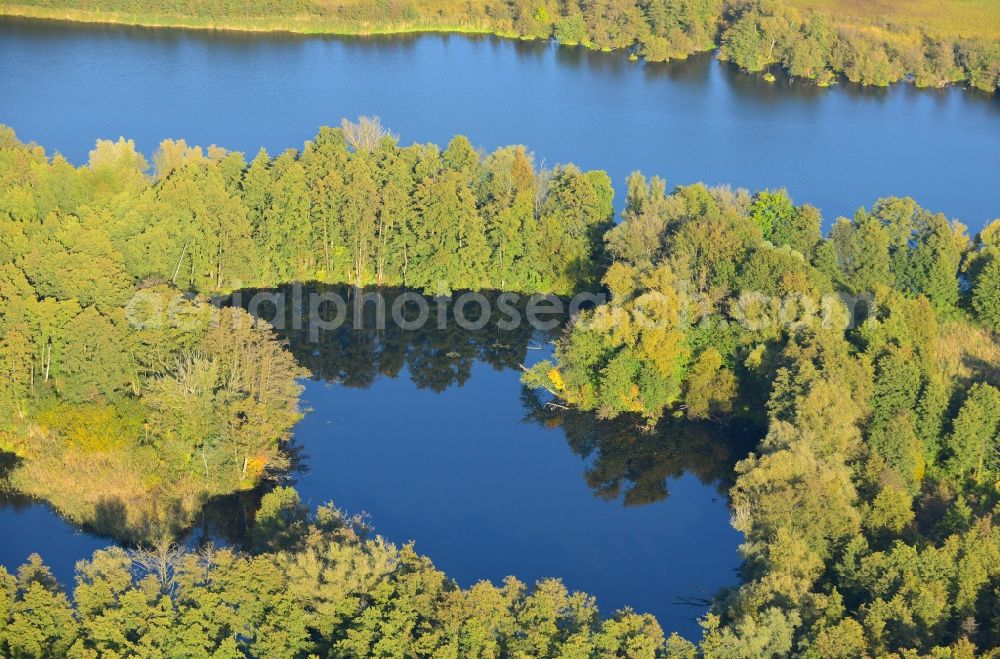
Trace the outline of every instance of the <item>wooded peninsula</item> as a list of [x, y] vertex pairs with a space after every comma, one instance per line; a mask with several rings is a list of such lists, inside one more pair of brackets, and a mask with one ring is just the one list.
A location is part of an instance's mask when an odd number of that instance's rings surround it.
[[[7, 485], [47, 501], [71, 519], [145, 548], [104, 550], [79, 563], [71, 597], [36, 556], [13, 575], [0, 567], [0, 652], [10, 657], [183, 656], [419, 656], [738, 657], [791, 654], [813, 657], [900, 656], [969, 657], [1000, 645], [1000, 533], [994, 525], [1000, 488], [1000, 219], [971, 237], [963, 226], [906, 198], [886, 197], [824, 231], [819, 209], [794, 203], [783, 190], [748, 191], [697, 184], [674, 187], [636, 172], [628, 179], [624, 213], [616, 224], [612, 184], [606, 173], [565, 165], [540, 169], [524, 146], [479, 153], [460, 135], [446, 146], [402, 145], [373, 118], [321, 129], [302, 149], [254, 156], [165, 140], [149, 162], [129, 141], [99, 141], [82, 167], [0, 130], [0, 449], [13, 456]], [[215, 307], [212, 298], [242, 287], [274, 286], [292, 281], [540, 293], [607, 292], [611, 301], [576, 315], [558, 338], [554, 358], [526, 371], [523, 382], [590, 420], [630, 419], [649, 430], [667, 421], [746, 418], [765, 429], [751, 456], [738, 462], [730, 495], [734, 527], [743, 533], [741, 584], [715, 596], [699, 644], [665, 632], [653, 616], [626, 609], [602, 618], [593, 598], [546, 579], [530, 588], [516, 579], [461, 588], [408, 545], [397, 548], [330, 506], [308, 511], [292, 488], [274, 487], [255, 514], [251, 548], [186, 551], [170, 544], [206, 500], [273, 480], [289, 465], [285, 445], [300, 414], [300, 378], [309, 373], [271, 326], [236, 306]], [[136, 324], [128, 309], [137, 296], [170, 295], [186, 323], [162, 326]]]

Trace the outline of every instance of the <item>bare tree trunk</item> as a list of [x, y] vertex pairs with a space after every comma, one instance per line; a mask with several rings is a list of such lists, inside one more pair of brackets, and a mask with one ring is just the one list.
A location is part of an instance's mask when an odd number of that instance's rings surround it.
[[384, 219], [380, 214], [378, 223], [377, 246], [378, 244], [376, 271], [376, 285], [380, 287], [382, 284], [384, 251], [384, 238], [385, 224]]
[[216, 282], [215, 286], [217, 291], [221, 289], [222, 273], [222, 264], [224, 248], [224, 241], [221, 236], [220, 236], [216, 262]]
[[404, 263], [403, 268], [403, 282], [404, 288], [407, 284], [408, 257], [408, 256], [406, 243], [404, 241], [403, 248]]
[[504, 259], [503, 240], [503, 236], [501, 231], [500, 234], [499, 244], [500, 264], [500, 271], [501, 275], [500, 288], [504, 290], [505, 284], [505, 266]]
[[323, 234], [324, 250], [327, 275], [328, 279], [332, 279], [332, 263], [331, 250], [329, 236], [329, 219], [324, 213], [323, 230]]
[[171, 280], [172, 283], [176, 283], [176, 278], [179, 272], [185, 253], [190, 242], [190, 240], [188, 240], [183, 247], [174, 270]]

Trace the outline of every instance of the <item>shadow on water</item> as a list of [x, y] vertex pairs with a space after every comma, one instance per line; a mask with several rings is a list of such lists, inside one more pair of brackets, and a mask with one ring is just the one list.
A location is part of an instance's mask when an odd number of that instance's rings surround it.
[[0, 526], [3, 530], [3, 539], [0, 543], [0, 565], [13, 575], [33, 552], [40, 555], [55, 577], [66, 588], [72, 587], [74, 580], [74, 566], [78, 560], [89, 558], [94, 551], [112, 545], [115, 540], [92, 529], [80, 529], [61, 516], [47, 503], [22, 494], [11, 487], [9, 480], [11, 472], [16, 469], [20, 459], [12, 454], [0, 452]]
[[660, 422], [653, 432], [645, 430], [642, 420], [627, 414], [613, 419], [598, 419], [594, 414], [547, 404], [538, 392], [524, 389], [522, 395], [527, 421], [562, 430], [572, 451], [586, 461], [584, 479], [597, 496], [606, 500], [621, 500], [624, 506], [642, 506], [665, 500], [670, 496], [668, 481], [689, 473], [695, 475], [702, 483], [714, 486], [721, 497], [725, 497], [733, 483], [735, 464], [750, 453], [763, 435], [763, 431], [748, 420], [736, 419], [721, 423], [707, 421], [693, 422], [668, 418]]
[[[254, 289], [237, 292], [233, 300], [258, 317], [271, 323], [301, 366], [308, 369], [314, 379], [332, 382], [348, 387], [367, 388], [379, 377], [396, 377], [405, 371], [417, 388], [441, 392], [452, 386], [462, 386], [471, 375], [474, 364], [482, 361], [497, 370], [515, 369], [528, 360], [529, 351], [545, 348], [559, 333], [567, 318], [565, 314], [543, 317], [554, 326], [548, 330], [537, 330], [527, 321], [508, 329], [503, 322], [509, 316], [498, 313], [500, 292], [482, 292], [489, 305], [487, 312], [477, 304], [460, 302], [466, 292], [457, 291], [445, 296], [429, 297], [400, 287], [368, 290], [311, 283], [303, 285], [298, 292], [291, 286], [274, 289]], [[403, 295], [420, 295], [429, 311], [428, 319], [419, 328], [403, 328], [392, 320], [392, 310]], [[320, 327], [337, 321], [337, 308], [325, 303], [318, 307], [315, 335], [311, 333], [307, 301], [313, 295], [334, 294], [347, 305], [343, 320], [334, 329]], [[407, 302], [399, 305], [404, 321], [414, 324], [420, 316], [416, 304]], [[520, 295], [510, 309], [526, 321], [530, 295]], [[377, 293], [384, 301], [383, 312], [370, 296]], [[463, 318], [462, 324], [455, 317], [458, 306]], [[294, 317], [300, 311], [302, 320], [296, 321]], [[565, 309], [569, 302], [562, 300]]]
[[[0, 563], [12, 573], [33, 553], [39, 553], [63, 586], [71, 587], [74, 580], [74, 566], [78, 560], [89, 559], [94, 551], [113, 545], [132, 549], [160, 538], [167, 528], [178, 545], [192, 549], [208, 544], [250, 549], [250, 528], [263, 495], [278, 483], [266, 482], [255, 489], [211, 498], [205, 501], [194, 519], [178, 507], [160, 502], [158, 506], [158, 519], [144, 518], [137, 523], [128, 521], [126, 502], [117, 497], [105, 497], [97, 502], [92, 520], [80, 525], [64, 517], [47, 502], [17, 491], [10, 483], [10, 475], [21, 461], [13, 454], [0, 452], [0, 528], [4, 528], [4, 540], [0, 545]], [[303, 469], [299, 453], [293, 445], [288, 450], [292, 462], [287, 477]]]
[[[468, 304], [464, 319], [482, 328], [470, 329], [456, 322], [455, 309], [465, 291], [437, 297], [421, 296], [429, 309], [445, 309], [443, 317], [435, 313], [418, 329], [402, 329], [388, 316], [399, 297], [416, 293], [395, 287], [377, 290], [385, 301], [386, 321], [381, 323], [375, 300], [362, 297], [377, 291], [308, 283], [300, 288], [257, 289], [238, 292], [234, 298], [258, 317], [271, 322], [299, 363], [310, 371], [312, 378], [352, 388], [370, 388], [379, 378], [408, 376], [416, 388], [440, 393], [469, 381], [476, 363], [486, 363], [496, 371], [517, 370], [538, 352], [547, 357], [551, 351], [549, 343], [558, 336], [569, 317], [560, 314], [551, 330], [537, 330], [525, 321], [513, 329], [501, 329], [497, 291], [483, 294], [492, 312], [485, 321], [478, 305]], [[726, 423], [666, 419], [652, 432], [644, 431], [641, 421], [627, 414], [612, 420], [597, 419], [596, 414], [549, 405], [539, 393], [523, 388], [524, 421], [550, 429], [561, 428], [571, 449], [586, 463], [584, 479], [598, 498], [622, 501], [627, 507], [659, 502], [669, 497], [667, 481], [689, 472], [724, 496], [731, 484], [734, 464], [745, 457], [762, 437], [762, 431], [749, 420], [736, 419]], [[340, 327], [311, 332], [309, 319], [294, 320], [297, 311], [308, 306], [308, 296], [334, 293], [347, 302], [348, 310]], [[291, 444], [300, 473], [308, 473], [309, 458], [303, 446]], [[511, 309], [525, 319], [529, 296], [523, 295]], [[402, 307], [407, 321], [416, 319], [415, 307]], [[320, 308], [320, 318], [329, 323], [335, 314]]]
[[683, 60], [673, 60], [665, 62], [650, 62], [642, 64], [642, 71], [647, 81], [653, 82], [662, 79], [689, 84], [705, 84], [711, 74], [711, 67], [716, 65], [714, 54], [705, 52], [694, 54]]

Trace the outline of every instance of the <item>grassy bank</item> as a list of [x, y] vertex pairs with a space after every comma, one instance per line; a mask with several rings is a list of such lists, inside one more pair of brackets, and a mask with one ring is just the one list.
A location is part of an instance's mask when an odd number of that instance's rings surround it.
[[1, 4], [0, 15], [31, 19], [63, 21], [96, 24], [123, 25], [159, 28], [192, 29], [260, 33], [282, 32], [307, 35], [367, 36], [429, 32], [446, 32], [470, 34], [496, 34], [500, 36], [517, 37], [512, 33], [501, 33], [478, 21], [447, 21], [419, 20], [394, 23], [366, 22], [351, 22], [305, 14], [297, 16], [267, 17], [218, 18], [157, 13], [138, 13], [67, 8], [40, 7], [11, 4]]
[[1000, 38], [1000, 3], [992, 0], [788, 0], [787, 4], [800, 10], [821, 12], [828, 15], [837, 22], [851, 26], [874, 25], [892, 25], [917, 29], [940, 38], [976, 38], [995, 39]]
[[[506, 19], [490, 8], [496, 4], [481, 0], [430, 0], [417, 3], [392, 2], [372, 3], [365, 0], [322, 0], [298, 6], [293, 2], [278, 6], [270, 6], [259, 15], [237, 15], [255, 13], [254, 7], [227, 8], [220, 3], [194, 2], [185, 5], [186, 12], [159, 10], [156, 2], [142, 0], [130, 3], [125, 0], [90, 2], [86, 0], [42, 0], [35, 2], [0, 2], [0, 14], [28, 18], [158, 27], [264, 32], [279, 31], [304, 34], [366, 35], [441, 31], [465, 33], [489, 33], [514, 37], [521, 36], [514, 27], [496, 25]], [[918, 30], [934, 37], [950, 39], [973, 38], [1000, 39], [1000, 3], [989, 0], [788, 0], [786, 4], [804, 14], [822, 13], [841, 26], [852, 29], [880, 27], [901, 31]], [[544, 9], [544, 14], [557, 18], [559, 9], [554, 2], [523, 3], [511, 2], [514, 14], [521, 3]], [[116, 6], [153, 11], [119, 11]]]

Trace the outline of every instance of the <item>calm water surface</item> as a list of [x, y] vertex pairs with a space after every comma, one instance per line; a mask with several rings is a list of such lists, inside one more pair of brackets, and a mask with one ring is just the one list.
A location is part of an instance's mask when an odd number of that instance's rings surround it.
[[298, 426], [295, 437], [303, 448], [307, 473], [297, 480], [296, 489], [313, 506], [330, 500], [349, 512], [368, 512], [377, 532], [397, 542], [415, 539], [417, 549], [465, 587], [485, 578], [497, 583], [510, 574], [528, 583], [547, 576], [560, 576], [569, 588], [593, 593], [606, 614], [625, 606], [656, 614], [664, 626], [696, 638], [694, 618], [705, 610], [683, 602], [711, 597], [719, 588], [736, 583], [738, 533], [730, 527], [725, 497], [710, 483], [705, 483], [679, 465], [677, 471], [658, 476], [670, 495], [643, 505], [623, 505], [622, 497], [604, 498], [588, 484], [597, 456], [578, 456], [560, 430], [518, 421], [523, 415], [517, 370], [498, 372], [478, 361], [467, 384], [440, 393], [416, 389], [405, 372], [395, 379], [381, 377], [370, 389], [358, 390], [321, 382], [308, 382], [304, 398], [313, 409]]
[[13, 126], [22, 139], [34, 140], [81, 163], [97, 138], [131, 137], [148, 154], [166, 137], [254, 152], [263, 145], [272, 153], [300, 145], [323, 125], [364, 114], [379, 116], [405, 143], [430, 141], [442, 144], [459, 132], [486, 149], [513, 143], [527, 144], [545, 164], [574, 161], [582, 167], [606, 169], [620, 190], [632, 169], [664, 176], [670, 185], [700, 181], [757, 188], [786, 186], [797, 201], [818, 205], [828, 218], [848, 214], [884, 195], [908, 195], [975, 228], [1000, 214], [994, 195], [1000, 183], [1000, 100], [964, 90], [922, 91], [905, 84], [886, 90], [865, 90], [848, 84], [825, 90], [802, 84], [769, 84], [704, 56], [668, 65], [631, 64], [619, 55], [496, 39], [433, 35], [358, 39], [220, 34], [0, 20], [0, 121]]
[[368, 512], [377, 532], [397, 542], [414, 538], [417, 548], [462, 585], [513, 575], [529, 583], [548, 576], [560, 576], [569, 588], [593, 593], [606, 614], [626, 606], [656, 614], [666, 628], [697, 637], [696, 617], [706, 609], [691, 602], [710, 598], [719, 588], [736, 583], [740, 535], [731, 526], [725, 493], [735, 461], [745, 456], [760, 435], [752, 427], [664, 423], [655, 434], [642, 433], [635, 418], [603, 422], [588, 414], [559, 411], [520, 386], [521, 367], [551, 355], [550, 337], [526, 329], [499, 333], [493, 325], [473, 333], [451, 324], [445, 329], [340, 331], [322, 334], [318, 342], [308, 341], [308, 331], [285, 333], [292, 353], [313, 373], [303, 397], [308, 412], [295, 431], [295, 452], [300, 468], [293, 481], [303, 500], [314, 506], [330, 501], [351, 513]]
[[74, 567], [77, 560], [90, 557], [94, 551], [113, 545], [111, 539], [91, 535], [75, 527], [55, 513], [46, 504], [26, 498], [15, 493], [0, 491], [0, 563], [12, 573], [34, 553], [39, 554], [58, 580], [66, 587], [72, 588], [74, 581]]

